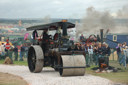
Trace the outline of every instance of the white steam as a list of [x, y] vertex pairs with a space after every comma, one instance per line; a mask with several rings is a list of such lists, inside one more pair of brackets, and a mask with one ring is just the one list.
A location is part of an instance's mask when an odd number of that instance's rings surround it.
[[127, 5], [123, 6], [123, 8], [118, 10], [117, 14], [117, 18], [127, 18], [128, 20], [128, 3]]

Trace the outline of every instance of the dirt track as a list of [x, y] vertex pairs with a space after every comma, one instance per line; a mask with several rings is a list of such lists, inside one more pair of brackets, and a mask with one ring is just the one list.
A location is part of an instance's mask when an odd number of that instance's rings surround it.
[[18, 76], [12, 74], [4, 73], [0, 72], [0, 85], [28, 85], [28, 83], [22, 78]]
[[4, 65], [0, 65], [0, 72], [8, 73], [17, 75], [23, 78], [31, 85], [110, 85], [114, 84], [110, 81], [106, 79], [99, 77], [86, 74], [84, 76], [80, 76], [66, 77], [60, 77], [59, 72], [55, 72], [52, 68], [44, 68], [42, 72], [40, 73], [31, 73], [28, 68], [27, 66], [18, 66]]

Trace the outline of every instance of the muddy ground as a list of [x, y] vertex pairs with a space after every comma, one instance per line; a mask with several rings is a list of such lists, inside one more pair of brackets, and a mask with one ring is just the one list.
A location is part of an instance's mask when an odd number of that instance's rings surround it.
[[0, 85], [28, 85], [28, 83], [21, 77], [7, 73], [4, 73], [0, 72]]

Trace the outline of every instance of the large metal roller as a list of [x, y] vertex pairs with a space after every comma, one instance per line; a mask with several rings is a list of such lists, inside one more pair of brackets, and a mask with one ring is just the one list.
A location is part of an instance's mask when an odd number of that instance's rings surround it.
[[29, 49], [28, 54], [28, 63], [29, 69], [30, 71], [35, 73], [40, 72], [41, 72], [43, 67], [44, 61], [44, 57], [42, 49], [39, 45], [33, 45], [35, 46], [31, 46]]
[[85, 61], [85, 57], [82, 55], [63, 55], [61, 56], [61, 60], [60, 75], [63, 76], [81, 76], [85, 74], [85, 68], [86, 64]]

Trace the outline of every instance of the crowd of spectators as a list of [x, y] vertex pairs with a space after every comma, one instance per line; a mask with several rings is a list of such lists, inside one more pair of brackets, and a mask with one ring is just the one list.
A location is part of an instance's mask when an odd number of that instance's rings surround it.
[[[2, 43], [0, 46], [0, 59], [6, 59], [4, 58], [9, 57], [13, 62], [13, 60], [18, 61], [19, 60], [20, 61], [24, 61], [24, 57], [27, 57], [28, 47], [26, 44], [21, 44], [20, 46], [14, 45], [10, 45], [9, 42], [5, 42], [7, 43]], [[13, 56], [14, 56], [14, 57], [13, 58]]]
[[104, 41], [104, 43], [97, 42], [93, 42], [91, 43], [87, 43], [83, 44], [77, 43], [76, 42], [74, 50], [79, 51], [84, 51], [85, 53], [86, 58], [85, 56], [86, 60], [86, 65], [88, 66], [93, 65], [95, 65], [93, 64], [98, 65], [99, 59], [99, 58], [104, 57], [109, 58], [109, 57], [111, 53], [110, 47], [108, 45], [108, 43], [107, 45]]
[[[96, 66], [97, 65], [99, 64], [99, 58], [104, 57], [108, 58], [107, 60], [109, 61], [109, 57], [111, 53], [112, 53], [110, 48], [108, 44], [104, 42], [103, 43], [99, 42], [94, 42], [96, 41], [92, 42], [88, 42], [82, 41], [86, 38], [83, 36], [83, 33], [80, 37], [80, 43], [77, 43], [75, 46], [75, 50], [84, 51], [85, 51], [86, 57], [85, 56], [86, 60], [86, 64], [87, 66], [94, 65], [94, 62]], [[115, 48], [117, 52], [119, 64], [122, 65], [126, 67], [126, 62], [128, 54], [128, 50], [127, 43], [125, 42], [123, 43], [119, 43], [117, 47]], [[107, 63], [109, 64], [109, 62]]]

